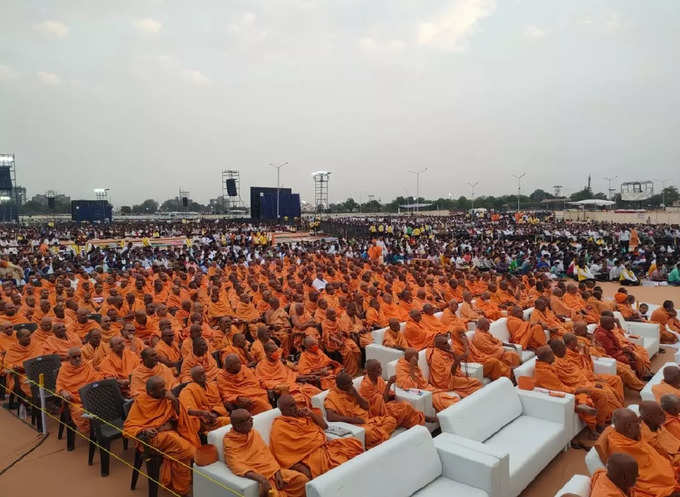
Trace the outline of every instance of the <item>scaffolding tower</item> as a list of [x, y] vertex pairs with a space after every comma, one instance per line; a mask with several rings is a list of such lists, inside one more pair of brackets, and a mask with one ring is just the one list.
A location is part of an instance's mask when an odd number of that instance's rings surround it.
[[[240, 170], [223, 169], [221, 173], [221, 203], [224, 210], [233, 210], [243, 208], [243, 204], [241, 196], [240, 181]], [[228, 180], [234, 180], [236, 191], [236, 196], [229, 195], [227, 185]]]
[[316, 212], [320, 212], [328, 209], [329, 205], [329, 178], [332, 173], [325, 171], [317, 171], [312, 174], [314, 182], [314, 207]]

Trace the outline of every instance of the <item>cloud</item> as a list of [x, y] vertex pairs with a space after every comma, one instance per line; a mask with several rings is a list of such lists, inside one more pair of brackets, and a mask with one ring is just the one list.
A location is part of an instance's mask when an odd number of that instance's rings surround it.
[[0, 64], [0, 81], [7, 81], [15, 78], [19, 75], [18, 74], [14, 69], [9, 66]]
[[541, 39], [545, 37], [547, 33], [545, 30], [534, 25], [530, 25], [525, 28], [524, 33], [524, 37], [535, 40]]
[[450, 8], [437, 17], [419, 24], [418, 29], [418, 41], [420, 45], [433, 47], [448, 51], [459, 51], [465, 49], [465, 41], [475, 30], [479, 22], [484, 18], [489, 16], [495, 11], [496, 5], [494, 0], [455, 0]]
[[52, 86], [58, 85], [62, 82], [59, 76], [53, 73], [39, 71], [41, 72], [37, 72], [37, 76], [41, 83]]
[[212, 83], [212, 81], [200, 71], [192, 69], [186, 69], [182, 71], [182, 75], [184, 79], [197, 86], [206, 86]]
[[153, 19], [149, 18], [140, 19], [133, 21], [133, 26], [139, 31], [143, 33], [152, 34], [156, 34], [160, 32], [162, 28], [162, 23]]
[[385, 54], [398, 52], [402, 50], [406, 47], [406, 43], [400, 40], [393, 40], [385, 41], [377, 40], [372, 37], [367, 36], [361, 38], [358, 43], [360, 50], [367, 54]]
[[62, 39], [68, 36], [70, 30], [68, 26], [61, 22], [53, 20], [48, 20], [34, 25], [33, 29], [43, 35], [52, 38], [57, 38]]
[[256, 42], [260, 42], [264, 40], [268, 37], [268, 33], [266, 30], [259, 28], [256, 22], [257, 18], [256, 14], [252, 12], [245, 12], [234, 22], [228, 24], [227, 31], [233, 36], [243, 41], [251, 43]]

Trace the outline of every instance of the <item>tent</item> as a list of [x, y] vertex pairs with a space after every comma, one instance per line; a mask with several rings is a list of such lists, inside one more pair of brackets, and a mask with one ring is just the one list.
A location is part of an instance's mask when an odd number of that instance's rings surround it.
[[614, 201], [599, 199], [584, 199], [584, 200], [573, 202], [568, 203], [572, 205], [583, 206], [598, 206], [602, 207], [615, 205]]

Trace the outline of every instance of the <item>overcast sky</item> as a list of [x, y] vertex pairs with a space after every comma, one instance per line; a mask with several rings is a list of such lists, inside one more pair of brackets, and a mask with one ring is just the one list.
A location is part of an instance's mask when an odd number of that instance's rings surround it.
[[275, 186], [275, 172], [268, 163], [289, 161], [281, 171], [282, 184], [313, 200], [312, 171], [331, 170], [330, 202], [352, 197], [366, 201], [369, 194], [386, 201], [398, 195], [415, 195], [416, 177], [407, 170], [429, 168], [421, 178], [421, 193], [428, 197], [469, 194], [468, 182], [479, 182], [476, 194], [514, 193], [517, 184], [511, 175], [526, 172], [522, 191], [564, 185], [567, 193], [582, 188], [591, 172], [595, 191], [606, 191], [608, 175], [624, 181], [654, 179], [680, 183], [680, 88], [678, 61], [680, 54], [680, 3], [676, 0], [559, 1], [555, 0], [207, 0], [198, 2], [145, 0], [107, 2], [3, 0], [0, 13], [0, 153], [15, 152], [18, 179], [30, 196], [52, 189], [80, 198], [93, 198], [92, 188], [110, 187], [115, 205], [174, 196], [180, 185], [201, 203], [219, 194], [222, 168], [240, 169], [244, 201], [251, 185]]

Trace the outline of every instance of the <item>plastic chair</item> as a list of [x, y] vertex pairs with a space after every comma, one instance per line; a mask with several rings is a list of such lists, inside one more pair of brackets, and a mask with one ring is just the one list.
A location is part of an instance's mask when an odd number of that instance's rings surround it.
[[139, 475], [139, 471], [144, 461], [146, 463], [146, 467], [148, 479], [148, 497], [158, 497], [158, 484], [156, 483], [160, 477], [160, 469], [163, 459], [162, 455], [152, 448], [145, 445], [137, 448], [135, 452], [131, 482], [131, 489], [135, 491]]
[[88, 315], [88, 318], [95, 321], [99, 324], [101, 324], [102, 315], [98, 313], [92, 313]]
[[[112, 440], [123, 438], [122, 431], [125, 416], [124, 407], [124, 399], [121, 393], [117, 380], [109, 379], [88, 384], [82, 387], [79, 392], [83, 406], [90, 421], [90, 439], [96, 441], [100, 447], [100, 473], [102, 477], [109, 476], [110, 458], [109, 452]], [[92, 465], [95, 449], [94, 443], [89, 442], [88, 465]], [[127, 440], [123, 439], [123, 448], [127, 450]]]
[[32, 333], [36, 331], [38, 327], [37, 323], [28, 322], [26, 323], [20, 323], [13, 326], [13, 329], [17, 331], [21, 329], [26, 329], [30, 331]]
[[[40, 380], [40, 374], [44, 374], [44, 380], [45, 396], [46, 400], [51, 399], [58, 399], [58, 397], [50, 392], [55, 392], [57, 376], [61, 365], [61, 360], [58, 354], [40, 356], [24, 361], [23, 365], [26, 376], [31, 381], [30, 385], [31, 389], [32, 403], [36, 406], [40, 406], [40, 390], [38, 385]], [[31, 407], [31, 412], [32, 424], [36, 424], [38, 431], [42, 431], [42, 417], [38, 408]], [[60, 432], [64, 426], [60, 425]]]

